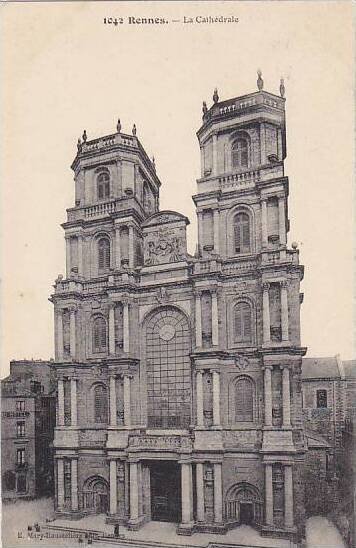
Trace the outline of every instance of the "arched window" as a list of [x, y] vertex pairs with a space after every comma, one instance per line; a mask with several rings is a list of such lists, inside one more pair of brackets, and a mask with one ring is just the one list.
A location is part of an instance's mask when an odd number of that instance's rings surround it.
[[109, 269], [110, 267], [110, 243], [109, 239], [104, 237], [105, 238], [100, 238], [98, 242], [98, 267], [99, 271], [105, 271]]
[[107, 335], [106, 322], [104, 318], [100, 316], [94, 320], [93, 327], [93, 352], [102, 352], [106, 351], [107, 347]]
[[94, 419], [95, 423], [101, 423], [106, 424], [108, 421], [108, 404], [107, 389], [104, 385], [99, 385], [94, 388]]
[[236, 381], [235, 388], [235, 422], [253, 422], [253, 381], [245, 377], [244, 377]]
[[243, 168], [248, 167], [248, 142], [244, 139], [237, 139], [232, 145], [232, 168]]
[[241, 302], [236, 305], [234, 309], [234, 338], [236, 343], [252, 343], [252, 315], [251, 306], [246, 302]]
[[97, 195], [99, 200], [109, 198], [110, 194], [110, 176], [108, 172], [104, 171], [98, 175], [97, 178]]
[[235, 253], [247, 253], [251, 251], [251, 242], [250, 219], [248, 214], [244, 212], [240, 212], [235, 216], [234, 221], [234, 239]]

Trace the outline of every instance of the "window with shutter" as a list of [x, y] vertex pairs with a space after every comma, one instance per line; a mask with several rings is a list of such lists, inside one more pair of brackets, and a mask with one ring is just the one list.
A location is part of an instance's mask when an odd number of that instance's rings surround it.
[[102, 385], [97, 385], [94, 390], [94, 419], [96, 423], [104, 423], [104, 424], [108, 422], [108, 402], [107, 391], [106, 387]]
[[235, 418], [236, 422], [253, 422], [253, 384], [251, 380], [247, 378], [242, 378], [237, 381], [235, 387]]
[[105, 172], [100, 173], [97, 178], [97, 193], [98, 199], [105, 199], [110, 197], [110, 177], [109, 173], [105, 171]]
[[248, 213], [241, 212], [235, 216], [234, 225], [234, 230], [235, 252], [238, 253], [247, 253], [251, 251], [250, 236], [250, 221]]
[[110, 267], [110, 241], [106, 238], [101, 238], [98, 242], [98, 266], [99, 272], [108, 270]]
[[251, 307], [248, 303], [242, 302], [244, 303], [238, 303], [235, 307], [235, 319], [234, 317], [235, 324], [235, 328], [234, 332], [235, 336], [235, 342], [242, 343], [248, 343], [252, 342], [252, 314]]
[[238, 139], [233, 143], [232, 148], [232, 168], [243, 168], [248, 167], [248, 142], [244, 139]]
[[106, 322], [103, 317], [99, 317], [94, 320], [93, 327], [93, 348], [94, 352], [102, 352], [106, 350], [107, 346], [107, 335]]

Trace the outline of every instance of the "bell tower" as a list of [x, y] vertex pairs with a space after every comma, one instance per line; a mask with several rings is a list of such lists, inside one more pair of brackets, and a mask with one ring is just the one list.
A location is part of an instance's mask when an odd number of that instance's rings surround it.
[[[65, 231], [66, 249], [67, 277], [76, 276], [87, 279], [108, 274], [110, 270], [119, 271], [123, 268], [133, 269], [142, 264], [142, 244], [141, 223], [149, 216], [158, 211], [160, 182], [156, 174], [154, 159], [149, 159], [137, 136], [136, 125], [133, 126], [132, 135], [121, 133], [121, 124], [119, 119], [116, 133], [96, 139], [88, 140], [86, 130], [78, 141], [77, 154], [71, 166], [74, 172], [75, 188], [75, 206], [67, 210], [67, 222], [62, 225]], [[95, 242], [91, 241], [94, 228], [97, 233]]]
[[[285, 104], [283, 79], [280, 86], [280, 97], [265, 91], [261, 74], [259, 70], [257, 83], [258, 87], [257, 92], [220, 102], [216, 88], [213, 97], [213, 104], [209, 110], [203, 102], [203, 123], [197, 134], [201, 152], [201, 177], [197, 182], [198, 194], [193, 198], [197, 207], [199, 248], [202, 255], [211, 252], [226, 258], [239, 255], [277, 251], [285, 255], [288, 226], [287, 214], [288, 180], [284, 175], [284, 160], [286, 156], [285, 129]], [[228, 209], [239, 201], [244, 202], [245, 209], [235, 224], [227, 219]], [[248, 235], [248, 224], [252, 215], [255, 217], [254, 234]]]

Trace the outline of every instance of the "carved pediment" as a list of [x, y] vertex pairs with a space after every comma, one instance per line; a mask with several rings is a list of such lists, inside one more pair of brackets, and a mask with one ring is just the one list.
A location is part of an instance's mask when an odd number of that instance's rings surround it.
[[142, 225], [142, 228], [145, 228], [153, 226], [160, 225], [168, 223], [173, 223], [182, 222], [186, 225], [189, 224], [189, 220], [183, 214], [172, 211], [167, 210], [160, 212], [156, 213], [148, 218]]

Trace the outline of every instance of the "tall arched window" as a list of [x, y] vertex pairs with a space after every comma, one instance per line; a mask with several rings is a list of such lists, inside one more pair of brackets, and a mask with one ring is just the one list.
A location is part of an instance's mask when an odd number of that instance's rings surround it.
[[103, 385], [99, 385], [94, 388], [94, 419], [95, 423], [101, 423], [106, 424], [108, 421], [108, 405], [107, 388]]
[[252, 343], [252, 313], [250, 304], [246, 302], [240, 302], [235, 306], [234, 311], [234, 339], [236, 343]]
[[244, 139], [237, 139], [232, 145], [232, 168], [243, 168], [248, 167], [248, 142]]
[[235, 253], [247, 253], [251, 251], [251, 238], [250, 223], [250, 219], [248, 214], [244, 212], [240, 212], [235, 216], [234, 221], [234, 241]]
[[97, 195], [99, 200], [109, 198], [110, 194], [110, 176], [108, 172], [104, 171], [97, 176]]
[[108, 270], [110, 267], [110, 242], [108, 238], [104, 237], [105, 238], [100, 238], [98, 241], [98, 268], [99, 272]]
[[242, 379], [238, 379], [235, 385], [235, 422], [253, 422], [253, 381], [245, 377], [240, 378]]
[[99, 316], [94, 320], [93, 327], [93, 352], [102, 352], [106, 351], [107, 347], [107, 333], [106, 322], [103, 317]]

